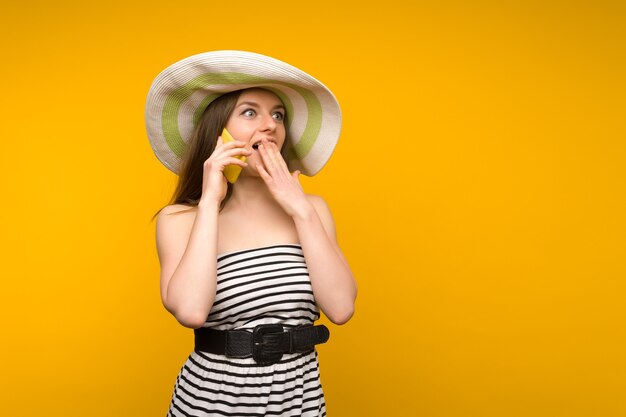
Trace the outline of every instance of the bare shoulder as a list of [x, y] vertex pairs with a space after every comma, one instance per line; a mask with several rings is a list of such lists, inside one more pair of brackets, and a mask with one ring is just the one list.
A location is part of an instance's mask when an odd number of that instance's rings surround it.
[[196, 213], [197, 207], [190, 206], [182, 204], [173, 204], [165, 207], [159, 212], [158, 218], [168, 217], [169, 215], [176, 214], [185, 214]]
[[306, 194], [308, 200], [314, 207], [318, 213], [319, 215], [320, 210], [324, 211], [328, 211], [329, 210], [328, 205], [325, 200], [321, 196], [313, 194]]
[[332, 214], [328, 205], [325, 200], [321, 196], [312, 194], [307, 194], [307, 198], [308, 200], [314, 208], [322, 223], [328, 235], [334, 239], [336, 234], [335, 226]]
[[194, 221], [197, 210], [197, 208], [181, 204], [173, 204], [165, 207], [160, 211], [157, 217], [156, 224], [157, 244], [175, 237], [188, 237]]

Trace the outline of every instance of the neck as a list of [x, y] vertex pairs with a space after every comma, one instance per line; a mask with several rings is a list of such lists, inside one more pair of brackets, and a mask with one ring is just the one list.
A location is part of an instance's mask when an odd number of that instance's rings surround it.
[[262, 178], [250, 176], [240, 176], [234, 185], [231, 197], [226, 206], [231, 206], [231, 208], [241, 207], [250, 208], [257, 208], [260, 206], [273, 206], [277, 205], [276, 201], [269, 191]]

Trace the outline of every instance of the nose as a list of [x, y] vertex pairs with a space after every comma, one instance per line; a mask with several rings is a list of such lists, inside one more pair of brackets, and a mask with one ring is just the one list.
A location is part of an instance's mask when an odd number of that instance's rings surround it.
[[272, 114], [267, 114], [263, 119], [261, 125], [261, 130], [264, 131], [273, 131], [276, 129], [277, 123]]

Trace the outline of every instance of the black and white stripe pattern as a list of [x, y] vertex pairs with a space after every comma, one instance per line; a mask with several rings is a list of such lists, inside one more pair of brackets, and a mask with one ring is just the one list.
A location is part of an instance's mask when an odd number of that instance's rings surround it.
[[[324, 397], [320, 381], [317, 352], [285, 354], [280, 362], [260, 367], [252, 358], [235, 359], [209, 353], [195, 351], [190, 354], [177, 377], [169, 410], [167, 417], [188, 416], [304, 416], [309, 417], [326, 415]], [[319, 316], [302, 250], [299, 245], [276, 245], [222, 254], [218, 258], [217, 266], [218, 270], [216, 299], [204, 326], [222, 330], [237, 329], [251, 329], [260, 324], [280, 323], [286, 328], [313, 323]]]

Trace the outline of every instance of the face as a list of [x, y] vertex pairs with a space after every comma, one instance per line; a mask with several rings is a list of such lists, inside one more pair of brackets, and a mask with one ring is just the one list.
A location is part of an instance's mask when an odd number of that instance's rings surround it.
[[283, 146], [285, 139], [285, 108], [280, 99], [274, 94], [266, 90], [258, 89], [250, 89], [244, 91], [240, 96], [227, 123], [226, 128], [234, 138], [247, 143], [246, 148], [254, 153], [248, 157], [248, 168], [256, 172], [255, 163], [262, 163], [261, 158], [256, 148], [263, 137], [274, 142], [279, 149]]

